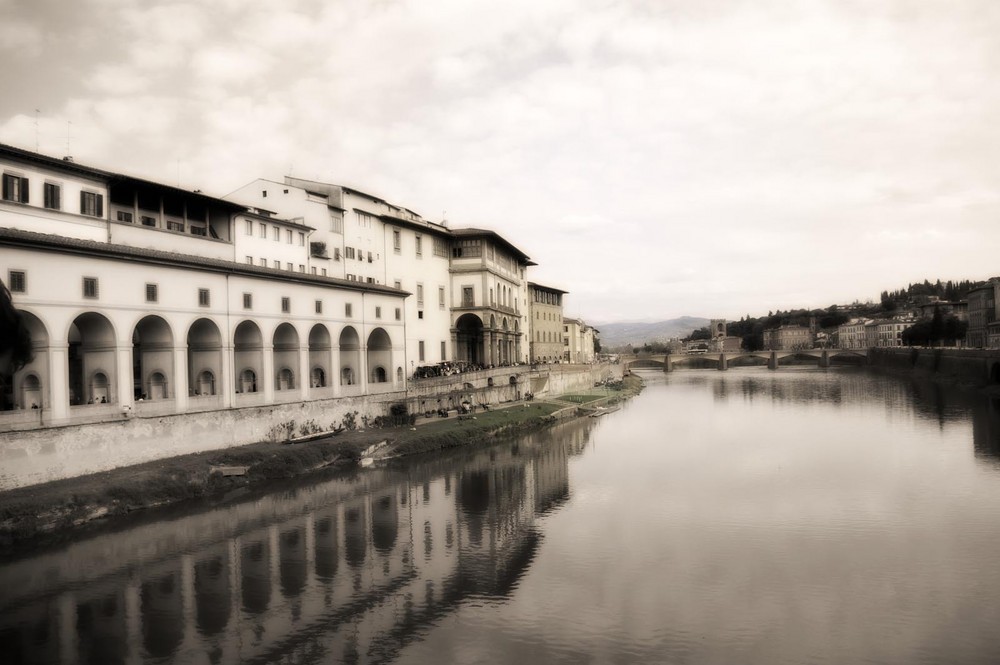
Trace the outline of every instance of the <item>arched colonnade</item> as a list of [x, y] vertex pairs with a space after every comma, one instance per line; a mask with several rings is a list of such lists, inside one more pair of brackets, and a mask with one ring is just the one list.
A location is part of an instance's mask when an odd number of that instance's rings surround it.
[[250, 317], [196, 316], [185, 319], [175, 313], [143, 314], [91, 310], [68, 313], [63, 320], [44, 320], [33, 311], [21, 310], [31, 335], [34, 359], [8, 380], [9, 386], [4, 402], [8, 410], [38, 413], [39, 419], [57, 421], [92, 420], [95, 415], [133, 410], [152, 413], [175, 413], [403, 390], [404, 347], [402, 339], [393, 340], [394, 329], [328, 321], [271, 321]]

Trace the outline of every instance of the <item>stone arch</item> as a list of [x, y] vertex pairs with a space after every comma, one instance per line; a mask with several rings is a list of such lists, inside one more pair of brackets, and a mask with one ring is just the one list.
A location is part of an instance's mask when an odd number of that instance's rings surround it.
[[[27, 329], [31, 342], [32, 358], [17, 372], [0, 376], [0, 386], [3, 386], [4, 393], [0, 395], [0, 412], [17, 408], [30, 409], [34, 403], [40, 409], [49, 404], [47, 393], [50, 373], [48, 363], [49, 337], [44, 323], [34, 314], [28, 311], [18, 309], [22, 322]], [[33, 376], [38, 388], [31, 388], [26, 396], [25, 383], [28, 378]]]
[[[133, 397], [147, 399], [167, 399], [170, 395], [167, 387], [173, 384], [173, 334], [169, 325], [161, 316], [149, 315], [137, 322], [132, 334], [132, 375]], [[154, 395], [153, 374], [159, 374]]]
[[289, 323], [283, 322], [275, 330], [273, 337], [273, 353], [275, 373], [275, 389], [280, 391], [296, 389], [295, 370], [299, 365], [299, 338], [297, 330]]
[[457, 346], [455, 351], [456, 359], [472, 363], [484, 363], [484, 325], [482, 319], [473, 313], [465, 313], [456, 320], [456, 338]]
[[199, 318], [190, 325], [187, 334], [187, 364], [189, 391], [196, 396], [212, 396], [221, 392], [222, 387], [218, 382], [219, 377], [223, 376], [223, 357], [222, 336], [215, 322], [207, 318]]
[[71, 324], [67, 335], [68, 343], [67, 361], [68, 365], [68, 384], [69, 400], [71, 405], [82, 405], [106, 402], [110, 403], [114, 402], [117, 362], [115, 350], [117, 337], [113, 325], [104, 315], [94, 312], [85, 312], [76, 317]]
[[341, 372], [340, 377], [341, 385], [355, 385], [359, 384], [361, 365], [360, 339], [356, 330], [351, 326], [346, 326], [342, 331], [339, 338]]
[[256, 393], [259, 389], [259, 381], [263, 367], [263, 338], [259, 327], [253, 320], [244, 320], [236, 328], [234, 332], [234, 363], [238, 373], [236, 392], [241, 393]]
[[370, 372], [370, 381], [374, 383], [386, 383], [389, 379], [389, 369], [392, 363], [391, 341], [387, 332], [382, 328], [375, 328], [369, 335], [367, 342], [367, 366]]
[[309, 346], [310, 384], [311, 388], [324, 388], [328, 386], [328, 376], [331, 365], [331, 352], [332, 348], [330, 332], [324, 324], [315, 324], [310, 331], [308, 340]]

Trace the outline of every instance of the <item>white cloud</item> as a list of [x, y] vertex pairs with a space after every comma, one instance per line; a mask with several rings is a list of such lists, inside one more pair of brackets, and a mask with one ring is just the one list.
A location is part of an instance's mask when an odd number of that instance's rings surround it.
[[[993, 84], [999, 63], [1000, 5], [963, 0], [944, 6], [907, 3], [635, 3], [411, 1], [396, 2], [150, 3], [101, 1], [87, 6], [131, 38], [126, 46], [93, 48], [93, 61], [74, 62], [85, 84], [44, 115], [43, 144], [57, 143], [70, 119], [76, 158], [172, 182], [178, 161], [192, 187], [224, 193], [257, 176], [280, 177], [285, 171], [352, 184], [437, 218], [495, 228], [533, 255], [537, 280], [567, 287], [574, 312], [597, 318], [716, 313], [730, 316], [770, 309], [864, 298], [907, 279], [980, 277], [997, 272], [987, 248], [1000, 241], [998, 179], [1000, 89]], [[0, 140], [31, 146], [34, 121], [21, 110], [0, 119]], [[34, 49], [38, 16], [28, 16], [17, 34], [0, 25], [0, 49], [12, 39]], [[70, 35], [65, 25], [44, 36], [56, 43]], [[815, 302], [786, 302], [813, 293]]]

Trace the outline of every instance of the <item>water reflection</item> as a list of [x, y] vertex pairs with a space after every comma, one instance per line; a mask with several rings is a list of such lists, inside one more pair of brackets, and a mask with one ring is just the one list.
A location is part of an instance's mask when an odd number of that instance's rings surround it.
[[494, 448], [443, 455], [396, 468], [378, 469], [183, 517], [71, 543], [62, 550], [0, 565], [0, 584], [10, 582], [0, 610], [0, 645], [5, 663], [114, 663], [153, 659], [162, 662], [187, 662], [193, 653], [210, 662], [328, 662], [386, 662], [468, 598], [484, 598], [496, 603], [509, 596], [533, 561], [542, 539], [535, 525], [536, 517], [556, 510], [571, 498], [568, 458], [582, 451], [595, 421], [586, 419]]
[[723, 376], [717, 372], [691, 373], [679, 372], [665, 378], [669, 382], [709, 388], [714, 401], [721, 403], [739, 399], [748, 404], [762, 398], [776, 404], [802, 405], [817, 404], [851, 407], [877, 408], [894, 417], [910, 414], [921, 419], [935, 421], [941, 429], [951, 425], [962, 425], [972, 418], [974, 448], [977, 456], [1000, 459], [1000, 398], [918, 377], [908, 378], [874, 374], [858, 369], [840, 368], [825, 372], [809, 369], [784, 369], [777, 373], [760, 369], [734, 370]]

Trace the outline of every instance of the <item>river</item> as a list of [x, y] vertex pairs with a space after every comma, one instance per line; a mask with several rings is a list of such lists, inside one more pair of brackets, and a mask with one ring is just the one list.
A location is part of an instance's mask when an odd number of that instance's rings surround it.
[[616, 413], [573, 421], [495, 446], [461, 450], [155, 513], [82, 533], [72, 541], [0, 565], [0, 661], [7, 663], [553, 663], [994, 663], [1000, 660], [1000, 412], [996, 399], [856, 369], [750, 369], [642, 374], [649, 385]]

